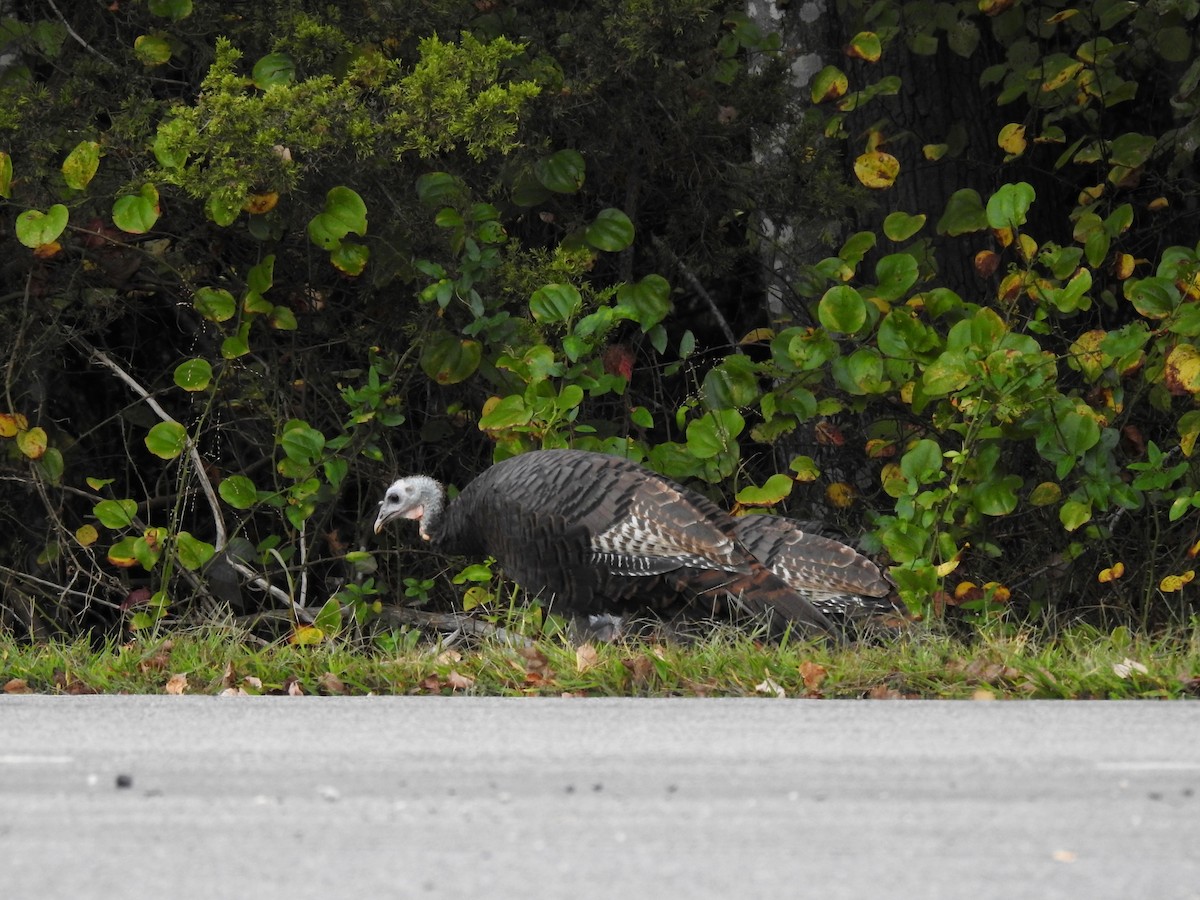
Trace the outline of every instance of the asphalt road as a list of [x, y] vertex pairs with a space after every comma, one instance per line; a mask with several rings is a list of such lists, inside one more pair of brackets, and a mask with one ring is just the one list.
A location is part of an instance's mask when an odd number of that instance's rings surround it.
[[119, 898], [643, 897], [648, 898], [858, 897], [925, 898], [1200, 898], [1200, 703], [1098, 702], [1003, 703], [872, 701], [232, 697], [62, 697], [0, 696], [0, 899]]

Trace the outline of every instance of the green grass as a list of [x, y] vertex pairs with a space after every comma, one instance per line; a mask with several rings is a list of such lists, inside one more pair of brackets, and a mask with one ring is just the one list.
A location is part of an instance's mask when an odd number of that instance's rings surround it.
[[1200, 696], [1200, 632], [1185, 628], [1159, 637], [1142, 637], [1121, 628], [1109, 633], [1081, 627], [1050, 637], [1037, 631], [992, 625], [960, 639], [920, 627], [883, 643], [837, 648], [802, 643], [766, 644], [725, 629], [700, 642], [687, 645], [638, 641], [578, 646], [561, 637], [545, 638], [521, 649], [490, 638], [463, 649], [426, 644], [394, 651], [330, 641], [307, 647], [284, 643], [263, 645], [245, 634], [219, 628], [192, 630], [96, 647], [87, 642], [27, 644], [0, 633], [0, 689], [10, 693], [273, 693], [641, 696], [769, 696], [847, 698], [1017, 699], [1022, 698], [1175, 698]]

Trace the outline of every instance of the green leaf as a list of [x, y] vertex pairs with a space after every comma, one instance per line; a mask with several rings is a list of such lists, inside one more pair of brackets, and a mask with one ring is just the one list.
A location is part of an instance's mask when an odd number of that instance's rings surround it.
[[264, 294], [273, 286], [273, 278], [275, 258], [274, 254], [268, 254], [262, 261], [251, 268], [247, 275], [247, 288], [259, 294]]
[[480, 430], [503, 430], [522, 425], [528, 424], [532, 417], [532, 411], [526, 406], [522, 396], [514, 394], [504, 397], [490, 409], [480, 418], [478, 426]]
[[360, 275], [364, 270], [369, 258], [370, 251], [367, 246], [349, 240], [340, 243], [330, 254], [330, 259], [334, 266], [345, 274], [354, 277]]
[[622, 284], [618, 289], [617, 295], [618, 307], [641, 326], [642, 333], [646, 333], [665, 318], [670, 309], [670, 285], [661, 275], [651, 274], [633, 284]]
[[143, 441], [150, 452], [163, 459], [173, 459], [177, 457], [187, 448], [187, 433], [185, 428], [177, 422], [160, 422], [152, 427]]
[[443, 172], [435, 172], [423, 175], [418, 178], [416, 184], [417, 195], [421, 201], [427, 204], [441, 206], [449, 204], [467, 195], [465, 183], [459, 177]]
[[926, 484], [939, 481], [943, 476], [943, 453], [937, 442], [931, 439], [920, 439], [902, 457], [900, 463], [901, 471], [908, 479], [917, 484]]
[[115, 225], [123, 231], [133, 234], [146, 234], [156, 223], [160, 215], [159, 194], [154, 184], [146, 183], [137, 194], [121, 197], [113, 205], [112, 217]]
[[285, 427], [280, 439], [280, 444], [287, 458], [302, 465], [310, 465], [318, 462], [325, 448], [326, 439], [321, 432], [305, 423], [297, 420], [292, 420]]
[[170, 60], [172, 53], [169, 39], [161, 33], [141, 35], [134, 40], [134, 55], [145, 67], [149, 68], [161, 65]]
[[292, 82], [295, 78], [296, 72], [296, 66], [294, 61], [288, 54], [276, 52], [267, 55], [259, 59], [254, 66], [252, 72], [252, 80], [256, 87], [264, 91]]
[[92, 180], [97, 172], [100, 158], [100, 144], [94, 141], [81, 141], [67, 156], [61, 166], [64, 179], [68, 186], [75, 190], [84, 190]]
[[124, 499], [120, 500], [101, 500], [93, 508], [93, 515], [106, 527], [112, 529], [119, 529], [128, 527], [132, 525], [137, 512], [137, 502], [131, 499]]
[[255, 485], [249, 478], [241, 475], [231, 475], [222, 480], [218, 488], [218, 492], [223, 500], [232, 507], [241, 510], [250, 509], [257, 501], [258, 497]]
[[231, 293], [224, 289], [202, 287], [196, 290], [193, 303], [197, 311], [205, 318], [214, 322], [223, 322], [228, 320], [236, 314], [237, 304]]
[[916, 283], [919, 273], [919, 266], [916, 258], [911, 253], [897, 253], [883, 257], [876, 265], [877, 295], [885, 300], [892, 301], [899, 299]]
[[849, 285], [837, 285], [827, 290], [818, 304], [818, 318], [822, 326], [828, 331], [849, 334], [853, 334], [863, 327], [867, 319], [866, 304], [859, 292]]
[[207, 200], [205, 206], [206, 215], [216, 224], [223, 227], [230, 225], [237, 219], [241, 210], [239, 205], [231, 204], [214, 193]]
[[277, 330], [296, 330], [298, 327], [298, 323], [294, 313], [289, 307], [283, 306], [276, 306], [272, 308], [268, 321], [271, 327]]
[[893, 212], [886, 217], [883, 224], [883, 230], [885, 235], [894, 242], [901, 242], [910, 238], [922, 229], [928, 217], [924, 214], [912, 215], [902, 212]]
[[1092, 511], [1090, 505], [1076, 500], [1068, 500], [1060, 507], [1059, 514], [1060, 522], [1068, 532], [1074, 531], [1090, 520], [1092, 516]]
[[183, 390], [191, 392], [205, 391], [211, 383], [213, 372], [211, 364], [206, 359], [194, 358], [185, 361], [176, 367], [174, 371], [174, 383]]
[[750, 506], [774, 506], [790, 495], [795, 482], [791, 477], [780, 473], [771, 476], [763, 486], [748, 486], [737, 493], [736, 499], [739, 504]]
[[425, 374], [434, 381], [443, 385], [457, 384], [474, 374], [482, 358], [482, 344], [473, 340], [460, 338], [447, 332], [441, 331], [433, 333], [424, 343], [420, 359], [420, 365]]
[[689, 422], [686, 429], [688, 452], [698, 459], [710, 459], [736, 446], [736, 438], [744, 430], [745, 420], [738, 411], [731, 409], [712, 410], [700, 418]]
[[937, 223], [936, 230], [940, 235], [958, 236], [987, 229], [989, 222], [980, 195], [975, 190], [967, 188], [955, 191], [950, 198], [943, 214]]
[[1023, 485], [1022, 479], [1014, 474], [997, 479], [990, 479], [977, 485], [971, 490], [970, 497], [972, 504], [981, 514], [989, 516], [1004, 516], [1014, 511], [1018, 502], [1017, 492]]
[[583, 156], [575, 150], [563, 149], [544, 159], [537, 161], [534, 166], [534, 173], [539, 182], [548, 189], [557, 193], [569, 194], [578, 191], [584, 184], [586, 165]]
[[987, 224], [994, 229], [1009, 228], [1016, 228], [1025, 223], [1028, 211], [1035, 197], [1035, 192], [1032, 186], [1025, 182], [1019, 182], [1015, 184], [1004, 184], [989, 198], [986, 209]]
[[847, 76], [835, 66], [829, 65], [816, 74], [810, 85], [810, 95], [813, 103], [817, 104], [827, 101], [839, 99], [846, 94], [849, 86]]
[[1100, 442], [1101, 434], [1100, 426], [1092, 416], [1071, 411], [1064, 415], [1058, 423], [1058, 428], [1064, 448], [1070, 453], [1080, 456]]
[[745, 355], [732, 355], [709, 371], [703, 379], [702, 399], [706, 407], [710, 409], [737, 408], [749, 406], [757, 401], [760, 395], [759, 374], [751, 358]]
[[554, 283], [543, 286], [533, 293], [530, 300], [530, 310], [535, 320], [542, 323], [561, 323], [572, 319], [579, 311], [582, 305], [582, 298], [578, 290], [571, 285]]
[[309, 221], [308, 234], [313, 243], [327, 250], [334, 250], [345, 236], [352, 232], [360, 236], [365, 236], [367, 229], [367, 211], [365, 203], [355, 191], [343, 186], [336, 186], [327, 193], [324, 210]]
[[609, 208], [600, 212], [585, 233], [585, 238], [592, 247], [607, 252], [617, 252], [623, 250], [632, 244], [634, 236], [634, 227], [628, 216], [619, 209]]
[[215, 547], [211, 544], [196, 538], [186, 531], [181, 531], [176, 536], [176, 550], [181, 564], [189, 570], [195, 571], [203, 567], [215, 555]]
[[7, 152], [0, 151], [0, 197], [7, 198], [11, 198], [12, 166], [11, 156]]
[[34, 249], [55, 242], [67, 226], [69, 216], [67, 207], [61, 204], [53, 204], [46, 213], [36, 210], [28, 210], [18, 215], [16, 221], [16, 234], [20, 242], [30, 248]]
[[652, 414], [643, 406], [635, 406], [630, 411], [630, 419], [633, 424], [641, 428], [649, 429], [654, 427], [654, 422]]
[[193, 8], [193, 0], [149, 0], [148, 7], [151, 13], [156, 16], [168, 18], [174, 21], [179, 21], [191, 15]]

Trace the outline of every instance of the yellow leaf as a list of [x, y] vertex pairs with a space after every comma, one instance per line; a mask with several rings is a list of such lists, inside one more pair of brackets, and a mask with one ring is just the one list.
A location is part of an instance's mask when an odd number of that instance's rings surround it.
[[1190, 344], [1182, 343], [1175, 346], [1167, 356], [1163, 373], [1164, 384], [1171, 393], [1177, 396], [1186, 394], [1195, 395], [1200, 394], [1200, 350]]
[[1074, 62], [1069, 64], [1046, 81], [1042, 83], [1041, 88], [1042, 92], [1051, 92], [1061, 87], [1075, 78], [1083, 68], [1083, 62]]
[[757, 328], [744, 335], [739, 342], [740, 345], [744, 345], [768, 342], [772, 340], [775, 336], [774, 330], [769, 328]]
[[924, 158], [928, 161], [936, 161], [942, 158], [948, 152], [949, 148], [948, 144], [927, 144], [922, 147], [922, 151]]
[[1174, 593], [1182, 590], [1184, 586], [1192, 581], [1195, 576], [1194, 570], [1190, 570], [1180, 575], [1168, 575], [1161, 580], [1159, 587], [1162, 592], [1167, 593]]
[[289, 637], [289, 642], [297, 646], [310, 646], [318, 644], [323, 640], [325, 636], [323, 630], [313, 625], [299, 625]]
[[997, 140], [999, 147], [1009, 154], [1010, 158], [1014, 158], [1023, 154], [1027, 148], [1026, 131], [1025, 126], [1017, 123], [1008, 123], [1000, 130]]
[[19, 414], [0, 414], [0, 437], [13, 437], [21, 431], [24, 431], [28, 426], [27, 418], [23, 415]]
[[1114, 273], [1119, 280], [1127, 280], [1133, 273], [1136, 262], [1135, 258], [1131, 254], [1125, 253], [1120, 253], [1116, 255], [1114, 263]]
[[243, 211], [255, 215], [265, 214], [274, 208], [277, 204], [279, 197], [278, 192], [269, 192], [260, 194], [250, 194], [243, 206]]
[[1015, 236], [1012, 227], [1004, 227], [997, 229], [993, 229], [993, 235], [1004, 249], [1010, 246]]
[[87, 547], [94, 543], [98, 538], [98, 532], [96, 528], [89, 524], [85, 524], [75, 531], [75, 537], [78, 543], [83, 547]]
[[25, 457], [35, 460], [41, 458], [46, 451], [48, 438], [45, 431], [39, 426], [17, 434], [16, 440], [18, 448]]
[[855, 175], [864, 186], [873, 189], [883, 189], [890, 188], [894, 183], [899, 173], [900, 165], [898, 160], [893, 155], [876, 150], [861, 155], [856, 160], [854, 164]]
[[856, 495], [854, 488], [850, 485], [844, 482], [837, 482], [828, 486], [826, 490], [826, 498], [834, 507], [843, 509], [848, 508], [854, 503]]
[[989, 600], [995, 603], [1005, 603], [1009, 601], [1011, 597], [1011, 590], [1004, 585], [998, 582], [988, 582], [983, 586]]
[[1037, 252], [1038, 246], [1035, 240], [1027, 234], [1022, 233], [1017, 240], [1017, 247], [1018, 253], [1022, 260], [1027, 263], [1033, 259]]
[[1109, 583], [1122, 577], [1124, 573], [1125, 568], [1123, 563], [1119, 561], [1112, 566], [1104, 569], [1098, 574], [1097, 578], [1100, 583]]
[[1168, 208], [1170, 204], [1168, 199], [1164, 197], [1158, 197], [1147, 204], [1147, 209], [1151, 211], [1157, 211]]
[[959, 566], [960, 560], [956, 558], [941, 564], [936, 567], [936, 570], [938, 577], [945, 577], [954, 571]]

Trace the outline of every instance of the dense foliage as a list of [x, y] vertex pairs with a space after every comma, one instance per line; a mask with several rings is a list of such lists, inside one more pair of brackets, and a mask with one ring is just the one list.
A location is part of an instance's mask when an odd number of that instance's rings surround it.
[[[186, 0], [48, 5], [13, 1], [0, 9], [0, 242], [0, 327], [5, 396], [0, 406], [0, 622], [30, 634], [286, 611], [299, 641], [388, 620], [390, 606], [449, 597], [440, 562], [412, 549], [385, 553], [368, 533], [373, 502], [396, 473], [423, 470], [461, 485], [493, 459], [541, 446], [577, 446], [624, 453], [747, 507], [836, 514], [886, 560], [912, 609], [1072, 611], [1104, 607], [1139, 622], [1188, 615], [1199, 491], [1191, 459], [1200, 427], [1200, 263], [1197, 245], [1197, 2], [841, 2], [827, 65], [802, 90], [788, 83], [789, 53], [732, 3], [715, 0], [607, 0], [586, 4], [362, 0], [352, 12], [306, 0], [229, 10]], [[761, 250], [785, 221], [826, 223], [827, 248], [798, 243], [785, 303], [768, 310]], [[459, 574], [470, 606], [499, 593], [485, 564]]]

